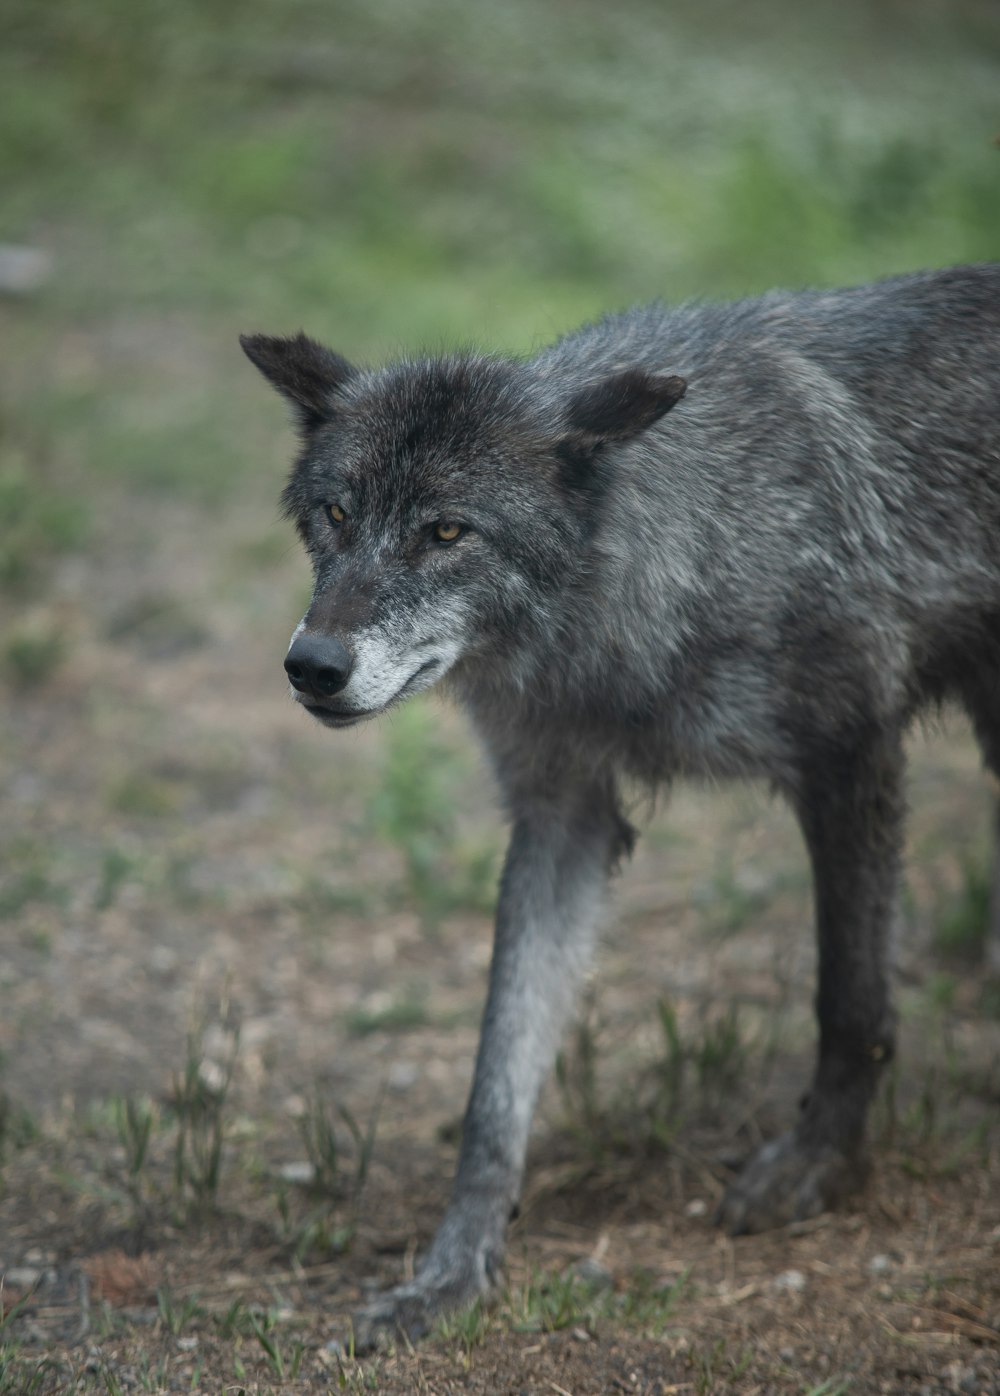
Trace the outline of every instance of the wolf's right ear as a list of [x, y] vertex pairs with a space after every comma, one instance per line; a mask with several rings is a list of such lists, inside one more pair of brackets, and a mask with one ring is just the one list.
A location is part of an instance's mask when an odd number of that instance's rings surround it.
[[601, 382], [578, 393], [569, 404], [566, 420], [571, 431], [595, 443], [625, 440], [640, 433], [669, 411], [686, 394], [687, 381], [679, 376], [650, 372], [637, 367], [628, 367], [613, 373]]
[[292, 404], [300, 431], [306, 436], [335, 418], [337, 393], [355, 371], [347, 360], [301, 333], [290, 337], [274, 337], [262, 335], [240, 335], [240, 344], [248, 358], [273, 385]]

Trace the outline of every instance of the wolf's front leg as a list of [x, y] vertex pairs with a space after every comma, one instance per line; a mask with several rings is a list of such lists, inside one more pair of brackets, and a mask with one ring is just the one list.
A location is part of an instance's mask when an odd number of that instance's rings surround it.
[[386, 1293], [356, 1317], [355, 1334], [358, 1347], [369, 1347], [380, 1329], [421, 1336], [438, 1315], [488, 1292], [497, 1277], [503, 1256], [507, 1223], [519, 1197], [530, 1124], [539, 1091], [553, 1063], [559, 1040], [591, 953], [610, 866], [628, 840], [627, 828], [607, 790], [577, 789], [563, 799], [534, 802], [516, 818], [501, 885], [489, 988], [472, 1090], [464, 1122], [460, 1156], [451, 1200], [436, 1236], [413, 1281]]

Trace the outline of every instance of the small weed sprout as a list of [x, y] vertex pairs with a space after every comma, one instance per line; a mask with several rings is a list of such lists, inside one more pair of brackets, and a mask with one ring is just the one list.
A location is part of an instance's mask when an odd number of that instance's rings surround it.
[[[652, 1337], [661, 1337], [666, 1330], [680, 1296], [688, 1284], [688, 1271], [667, 1284], [658, 1284], [646, 1274], [637, 1273], [623, 1290], [617, 1290], [608, 1277], [603, 1280], [594, 1279], [572, 1268], [561, 1272], [535, 1272], [524, 1285], [506, 1293], [501, 1304], [497, 1321], [517, 1332], [554, 1332], [576, 1326], [592, 1333], [599, 1321], [608, 1321]], [[443, 1335], [461, 1342], [468, 1352], [489, 1331], [490, 1319], [479, 1304], [457, 1315]]]
[[739, 1089], [745, 1079], [751, 1057], [765, 1068], [778, 1044], [773, 1029], [760, 1040], [745, 1029], [739, 1005], [731, 1003], [719, 1012], [705, 1004], [692, 1025], [683, 1027], [672, 1001], [662, 997], [656, 1005], [656, 1019], [662, 1041], [661, 1053], [633, 1078], [625, 1090], [602, 1088], [599, 1073], [601, 1036], [593, 1004], [589, 1004], [556, 1063], [556, 1081], [564, 1103], [567, 1125], [588, 1152], [592, 1163], [602, 1163], [615, 1148], [669, 1150], [673, 1145], [680, 1122], [693, 1112], [718, 1112]]
[[33, 1297], [36, 1285], [7, 1308], [5, 1308], [3, 1301], [3, 1291], [4, 1287], [3, 1276], [0, 1274], [0, 1336], [11, 1325]]
[[746, 1072], [751, 1047], [740, 1020], [739, 1005], [729, 1003], [721, 1014], [713, 1016], [703, 1011], [699, 1030], [686, 1038], [682, 1035], [675, 1009], [668, 999], [662, 998], [656, 1007], [664, 1044], [664, 1053], [657, 1070], [658, 1088], [653, 1110], [657, 1120], [668, 1127], [684, 1104], [688, 1067], [694, 1071], [699, 1101], [716, 1107], [738, 1087]]
[[105, 849], [101, 864], [100, 881], [95, 895], [94, 906], [96, 911], [104, 911], [113, 906], [121, 889], [134, 869], [136, 860], [133, 856], [116, 847]]
[[150, 1142], [158, 1122], [158, 1113], [154, 1104], [149, 1099], [130, 1097], [113, 1097], [111, 1109], [119, 1141], [125, 1153], [126, 1167], [126, 1185], [134, 1207], [137, 1220], [145, 1216], [146, 1204], [144, 1181], [144, 1170]]
[[533, 1274], [527, 1284], [510, 1298], [513, 1331], [551, 1333], [578, 1325], [590, 1328], [607, 1300], [606, 1292], [571, 1271], [562, 1273], [542, 1272]]
[[11, 1152], [26, 1147], [38, 1137], [38, 1128], [32, 1118], [24, 1108], [14, 1104], [6, 1092], [0, 1089], [0, 1167]]
[[690, 1267], [686, 1267], [677, 1277], [666, 1283], [660, 1282], [646, 1272], [641, 1271], [634, 1274], [628, 1288], [620, 1295], [610, 1296], [615, 1304], [617, 1314], [623, 1322], [653, 1338], [662, 1338], [680, 1298], [689, 1287]]
[[704, 907], [706, 929], [718, 938], [727, 939], [747, 927], [765, 911], [775, 889], [764, 885], [757, 886], [748, 873], [737, 870], [732, 859], [728, 857], [703, 889], [700, 899]]
[[269, 1366], [279, 1380], [295, 1380], [298, 1375], [305, 1350], [304, 1345], [300, 1339], [294, 1339], [290, 1356], [286, 1357], [273, 1334], [274, 1321], [271, 1315], [267, 1314], [260, 1316], [250, 1311], [248, 1315], [251, 1330], [265, 1353]]
[[442, 1317], [435, 1327], [434, 1333], [436, 1340], [454, 1345], [461, 1355], [468, 1371], [472, 1352], [482, 1341], [490, 1329], [490, 1316], [481, 1299], [478, 1299], [455, 1313]]
[[654, 1106], [655, 1118], [666, 1123], [672, 1121], [679, 1111], [682, 1100], [686, 1059], [687, 1053], [681, 1037], [675, 1008], [667, 998], [661, 997], [657, 1004], [658, 1023], [663, 1037], [664, 1052], [657, 1071], [657, 1096]]
[[188, 1325], [194, 1319], [203, 1315], [197, 1295], [191, 1295], [177, 1299], [169, 1289], [164, 1287], [157, 1290], [157, 1306], [160, 1324], [173, 1336], [181, 1336]]
[[[334, 1197], [342, 1190], [342, 1152], [333, 1114], [318, 1089], [309, 1094], [305, 1108], [298, 1120], [299, 1129], [313, 1173], [313, 1186]], [[345, 1107], [337, 1105], [333, 1108], [351, 1132], [352, 1137], [357, 1138], [360, 1132], [354, 1118]]]
[[224, 1005], [222, 1012], [225, 1044], [219, 1060], [208, 1057], [205, 1048], [205, 1023], [195, 1024], [189, 1029], [184, 1070], [173, 1078], [172, 1105], [176, 1116], [177, 1130], [174, 1152], [174, 1192], [182, 1211], [190, 1207], [202, 1211], [214, 1205], [219, 1190], [225, 1127], [225, 1109], [239, 1051], [239, 1026], [227, 1024], [228, 1013]]
[[[295, 1251], [300, 1255], [314, 1248], [339, 1252], [348, 1248], [356, 1231], [363, 1193], [371, 1162], [382, 1096], [377, 1098], [366, 1127], [362, 1128], [350, 1110], [339, 1102], [328, 1104], [320, 1090], [315, 1088], [306, 1095], [306, 1105], [298, 1120], [299, 1130], [312, 1171], [312, 1188], [326, 1196], [331, 1204], [346, 1203], [344, 1219], [335, 1225], [327, 1212], [310, 1217], [299, 1228]], [[291, 1230], [291, 1212], [286, 1191], [279, 1190], [278, 1207], [286, 1234]], [[344, 1140], [340, 1125], [346, 1129], [350, 1143]]]
[[745, 1072], [748, 1056], [748, 1044], [744, 1036], [737, 1003], [730, 1003], [722, 1014], [713, 1019], [705, 1018], [699, 1039], [693, 1044], [691, 1052], [700, 1091], [703, 1098], [711, 1098], [716, 1104], [738, 1086]]
[[380, 1390], [382, 1383], [381, 1371], [383, 1363], [378, 1358], [362, 1363], [354, 1360], [353, 1342], [346, 1358], [337, 1357], [337, 1366], [336, 1387], [338, 1391], [351, 1393], [357, 1396], [361, 1393]]
[[934, 950], [947, 960], [978, 963], [983, 955], [988, 932], [992, 886], [988, 860], [969, 858], [963, 861], [961, 883], [957, 892], [947, 903], [939, 908], [933, 938]]
[[20, 626], [8, 636], [3, 649], [3, 667], [12, 685], [21, 690], [35, 689], [47, 683], [68, 656], [68, 641], [63, 631], [54, 625], [38, 623]]
[[68, 889], [55, 877], [55, 858], [51, 848], [32, 838], [15, 838], [5, 846], [3, 868], [0, 877], [0, 918], [12, 919], [33, 903], [60, 906], [64, 906], [68, 899]]
[[411, 993], [377, 1009], [358, 1006], [346, 1014], [345, 1025], [352, 1036], [363, 1037], [376, 1032], [407, 1032], [427, 1025], [430, 1020], [428, 1008], [422, 998]]
[[381, 1104], [381, 1095], [377, 1100], [366, 1128], [362, 1129], [347, 1107], [337, 1101], [329, 1107], [320, 1090], [310, 1091], [303, 1113], [299, 1118], [299, 1131], [313, 1170], [314, 1187], [331, 1196], [343, 1196], [345, 1191], [344, 1149], [339, 1141], [335, 1121], [341, 1120], [351, 1136], [353, 1148], [353, 1175], [346, 1188], [353, 1209], [358, 1205], [369, 1171]]
[[0, 425], [0, 515], [5, 521], [0, 543], [0, 592], [22, 598], [42, 591], [52, 559], [80, 547], [84, 543], [88, 531], [87, 506], [83, 498], [68, 496], [65, 491], [53, 488], [39, 457], [44, 453], [40, 443], [12, 441]]
[[213, 1315], [213, 1322], [220, 1336], [227, 1340], [240, 1336], [248, 1336], [253, 1333], [252, 1318], [243, 1299], [235, 1299], [224, 1314]]

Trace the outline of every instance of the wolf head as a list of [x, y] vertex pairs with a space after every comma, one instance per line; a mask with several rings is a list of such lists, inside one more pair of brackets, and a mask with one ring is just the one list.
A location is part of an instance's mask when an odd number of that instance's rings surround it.
[[587, 552], [612, 475], [607, 447], [643, 431], [684, 395], [684, 380], [622, 366], [593, 380], [562, 385], [527, 362], [471, 354], [398, 362], [376, 370], [358, 369], [303, 334], [288, 339], [247, 335], [240, 340], [249, 359], [292, 405], [302, 444], [282, 499], [312, 559], [316, 583], [311, 605], [293, 635], [284, 665], [298, 701], [328, 726], [347, 726], [374, 714], [475, 660], [504, 652], [510, 667], [521, 628], [549, 619], [587, 571]]

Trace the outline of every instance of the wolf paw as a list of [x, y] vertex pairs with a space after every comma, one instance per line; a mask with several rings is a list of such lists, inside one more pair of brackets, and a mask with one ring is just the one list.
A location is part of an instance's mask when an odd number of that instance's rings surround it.
[[794, 1131], [765, 1144], [753, 1154], [727, 1189], [715, 1217], [715, 1222], [734, 1235], [755, 1233], [812, 1217], [838, 1205], [841, 1201], [862, 1186], [867, 1172], [866, 1162], [862, 1154], [849, 1155], [831, 1146], [808, 1144]]
[[438, 1319], [480, 1296], [482, 1292], [472, 1288], [468, 1293], [455, 1285], [436, 1287], [422, 1283], [419, 1279], [381, 1294], [354, 1316], [354, 1348], [360, 1354], [384, 1347], [395, 1338], [415, 1341], [426, 1336]]
[[372, 1352], [394, 1338], [404, 1337], [414, 1341], [427, 1334], [442, 1306], [435, 1304], [434, 1296], [415, 1283], [400, 1286], [383, 1294], [357, 1313], [354, 1318], [354, 1345], [358, 1353]]

